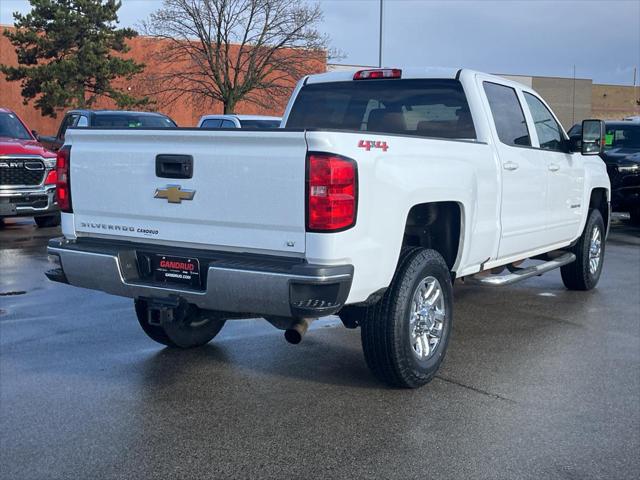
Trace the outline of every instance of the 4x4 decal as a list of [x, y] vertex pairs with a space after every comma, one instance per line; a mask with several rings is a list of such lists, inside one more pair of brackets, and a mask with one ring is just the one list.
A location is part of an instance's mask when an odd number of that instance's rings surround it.
[[382, 149], [383, 153], [387, 151], [389, 147], [386, 141], [360, 140], [358, 144], [358, 148], [363, 148], [367, 151], [369, 151], [373, 148]]

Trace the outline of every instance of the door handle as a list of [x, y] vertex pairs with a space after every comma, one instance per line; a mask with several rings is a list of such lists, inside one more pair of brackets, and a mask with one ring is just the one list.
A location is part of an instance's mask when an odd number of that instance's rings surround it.
[[520, 166], [516, 163], [511, 161], [509, 161], [503, 164], [503, 168], [506, 170], [513, 171], [518, 169], [519, 167]]
[[549, 164], [548, 167], [549, 171], [554, 172], [558, 171], [560, 168], [560, 166], [556, 164]]

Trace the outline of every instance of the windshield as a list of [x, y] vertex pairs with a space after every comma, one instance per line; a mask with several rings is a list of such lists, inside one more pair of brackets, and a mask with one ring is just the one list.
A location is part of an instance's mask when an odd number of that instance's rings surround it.
[[5, 137], [24, 140], [32, 140], [32, 136], [15, 114], [9, 113], [0, 113], [0, 137]]
[[299, 128], [339, 129], [401, 134], [428, 137], [467, 139], [476, 139], [476, 134], [465, 94], [459, 81], [450, 79], [409, 79], [405, 80], [389, 79], [322, 83], [305, 85], [300, 91], [291, 110], [286, 128]]
[[640, 149], [640, 124], [632, 124], [628, 125], [606, 125], [605, 146], [605, 150], [610, 150], [615, 148], [636, 149]]
[[114, 127], [137, 128], [175, 128], [176, 124], [172, 120], [167, 117], [162, 116], [148, 115], [122, 114], [99, 114], [94, 117], [93, 127]]
[[278, 120], [240, 120], [241, 128], [247, 128], [268, 129], [272, 129], [279, 128], [281, 122]]

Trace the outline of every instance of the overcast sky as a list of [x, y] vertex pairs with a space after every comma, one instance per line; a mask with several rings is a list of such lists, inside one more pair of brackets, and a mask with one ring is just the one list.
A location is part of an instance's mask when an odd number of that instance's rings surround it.
[[[501, 0], [384, 0], [384, 18], [383, 63], [388, 66], [461, 66], [494, 73], [552, 76], [571, 76], [575, 64], [578, 78], [591, 78], [598, 83], [633, 84], [633, 67], [640, 67], [640, 0], [531, 0], [525, 1]], [[322, 29], [332, 37], [332, 45], [348, 55], [339, 63], [376, 65], [378, 60], [378, 44], [379, 0], [321, 0], [325, 18]], [[123, 0], [120, 15], [121, 24], [133, 27], [161, 5], [161, 0]], [[28, 11], [28, 0], [0, 0], [0, 23], [12, 24], [12, 11]], [[640, 70], [636, 83], [640, 84]]]

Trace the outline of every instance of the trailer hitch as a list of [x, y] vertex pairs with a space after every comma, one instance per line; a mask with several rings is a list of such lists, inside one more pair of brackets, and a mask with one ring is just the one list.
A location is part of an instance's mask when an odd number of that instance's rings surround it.
[[143, 298], [139, 298], [147, 304], [147, 321], [149, 325], [155, 326], [159, 326], [181, 320], [184, 316], [188, 303], [179, 297], [157, 298]]

